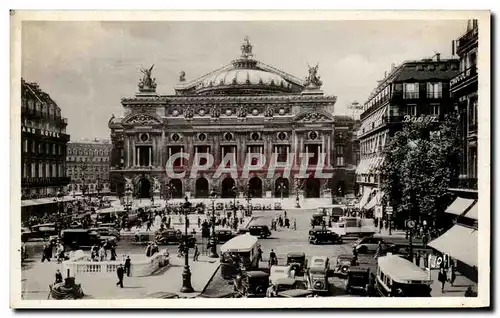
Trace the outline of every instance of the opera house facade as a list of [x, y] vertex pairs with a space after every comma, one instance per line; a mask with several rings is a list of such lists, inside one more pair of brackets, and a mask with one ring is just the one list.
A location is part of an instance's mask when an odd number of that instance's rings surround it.
[[[109, 125], [113, 147], [110, 168], [111, 190], [120, 195], [130, 186], [136, 197], [151, 197], [155, 191], [166, 197], [179, 197], [188, 196], [198, 198], [208, 197], [213, 189], [221, 197], [245, 196], [258, 197], [287, 197], [299, 193], [305, 197], [320, 197], [334, 195], [338, 191], [345, 193], [350, 192], [354, 181], [338, 180], [345, 178], [345, 170], [352, 169], [352, 179], [354, 180], [353, 152], [351, 143], [354, 121], [346, 116], [333, 116], [336, 97], [323, 94], [317, 66], [309, 68], [309, 76], [305, 79], [300, 79], [254, 59], [250, 42], [246, 38], [241, 47], [241, 56], [227, 65], [192, 81], [186, 81], [185, 74], [181, 72], [174, 96], [156, 94], [156, 81], [151, 75], [153, 68], [143, 69], [143, 78], [139, 83], [139, 91], [132, 98], [123, 98], [121, 102], [124, 109], [123, 116], [110, 118]], [[247, 176], [242, 172], [248, 163], [248, 153], [260, 153], [267, 161], [263, 166], [249, 171]], [[228, 164], [223, 159], [229, 155], [233, 157], [236, 174], [225, 171], [217, 173], [221, 163]], [[214, 159], [209, 168], [198, 171], [193, 177], [191, 170], [193, 166], [206, 164], [207, 158], [196, 154], [209, 154]], [[166, 172], [170, 169], [180, 176], [184, 171], [186, 176], [176, 177]], [[269, 163], [274, 155], [275, 164], [270, 171]], [[306, 158], [306, 164], [301, 163], [301, 157]], [[334, 177], [322, 177], [329, 174]]]

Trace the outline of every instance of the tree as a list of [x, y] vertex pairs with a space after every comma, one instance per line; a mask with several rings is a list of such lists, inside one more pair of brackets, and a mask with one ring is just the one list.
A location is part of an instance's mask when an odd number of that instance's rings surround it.
[[381, 184], [382, 191], [388, 195], [391, 204], [394, 208], [394, 222], [401, 227], [408, 218], [419, 222], [425, 219], [430, 224], [440, 225], [444, 211], [451, 202], [453, 195], [448, 190], [451, 180], [457, 177], [460, 160], [460, 143], [457, 117], [453, 115], [447, 115], [444, 121], [437, 123], [429, 121], [404, 123], [404, 129], [394, 134], [384, 152], [385, 159], [380, 169], [383, 180]]

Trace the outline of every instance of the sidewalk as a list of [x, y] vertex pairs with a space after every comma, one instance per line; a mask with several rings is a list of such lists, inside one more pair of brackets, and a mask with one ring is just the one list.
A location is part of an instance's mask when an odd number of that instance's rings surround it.
[[[87, 274], [76, 276], [77, 282], [81, 284], [84, 292], [87, 298], [100, 299], [131, 299], [144, 298], [148, 295], [158, 292], [167, 292], [179, 294], [182, 297], [192, 298], [200, 294], [209, 282], [220, 265], [219, 259], [212, 259], [201, 255], [198, 262], [193, 262], [191, 257], [189, 262], [190, 268], [192, 274], [191, 278], [192, 286], [196, 292], [188, 294], [181, 294], [180, 290], [182, 286], [182, 274], [184, 267], [184, 260], [173, 255], [170, 260], [172, 266], [161, 268], [151, 276], [143, 277], [124, 277], [124, 288], [120, 288], [116, 286], [117, 278], [116, 274], [112, 273], [108, 275], [98, 275]], [[46, 263], [40, 263], [39, 261], [31, 265], [32, 267], [22, 272], [22, 290], [24, 299], [46, 300], [49, 292], [49, 284], [53, 283], [56, 269], [62, 269], [62, 265], [54, 262]], [[63, 277], [67, 274], [63, 272]]]
[[477, 284], [459, 273], [458, 272], [453, 286], [451, 286], [449, 282], [445, 282], [444, 292], [445, 293], [441, 292], [441, 284], [438, 280], [439, 269], [432, 269], [431, 272], [431, 278], [433, 281], [431, 285], [432, 290], [430, 295], [433, 297], [464, 297], [465, 292], [469, 286], [472, 286], [473, 290], [477, 292]]

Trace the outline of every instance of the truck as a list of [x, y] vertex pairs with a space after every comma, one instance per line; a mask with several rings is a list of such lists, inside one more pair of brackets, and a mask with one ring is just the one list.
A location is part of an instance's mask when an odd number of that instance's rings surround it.
[[360, 237], [372, 235], [376, 232], [376, 228], [373, 219], [368, 219], [357, 217], [340, 217], [338, 222], [332, 223], [331, 231], [341, 236], [342, 238], [347, 237]]

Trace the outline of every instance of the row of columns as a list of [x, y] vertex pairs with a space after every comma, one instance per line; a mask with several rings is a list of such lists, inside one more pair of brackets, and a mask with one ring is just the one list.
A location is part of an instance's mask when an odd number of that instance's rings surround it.
[[[167, 152], [167, 158], [163, 158], [164, 147], [162, 147], [166, 133], [151, 135], [152, 142], [144, 145], [150, 146], [148, 153], [149, 155], [149, 165], [156, 166], [162, 166], [171, 154]], [[135, 135], [127, 135], [124, 143], [125, 157], [125, 167], [139, 166], [140, 161], [140, 147], [135, 139]], [[307, 155], [307, 151], [306, 145], [311, 143], [305, 141], [305, 137], [306, 131], [296, 132], [298, 131], [292, 131], [292, 141], [289, 145], [290, 149], [295, 155], [295, 163], [300, 163], [301, 158], [298, 156], [303, 150]], [[246, 159], [247, 147], [255, 144], [248, 144], [246, 140], [246, 135], [235, 133], [235, 142], [227, 145], [236, 146], [237, 156], [237, 165], [242, 166]], [[320, 143], [318, 146], [318, 154], [322, 150], [326, 151], [325, 165], [330, 165], [332, 153], [331, 142], [331, 133], [322, 135], [318, 141], [312, 142], [315, 144]], [[210, 146], [210, 150], [214, 157], [214, 163], [217, 167], [222, 159], [222, 146], [226, 144], [221, 142], [222, 134], [213, 135], [213, 140]], [[263, 147], [263, 153], [269, 161], [272, 157], [273, 151], [276, 151], [276, 147], [282, 144], [272, 144], [270, 136], [264, 136], [261, 144], [255, 145]], [[184, 150], [191, 154], [195, 153], [193, 140], [196, 136], [186, 136], [186, 142], [178, 146], [185, 146]], [[190, 159], [190, 165], [194, 157]]]

